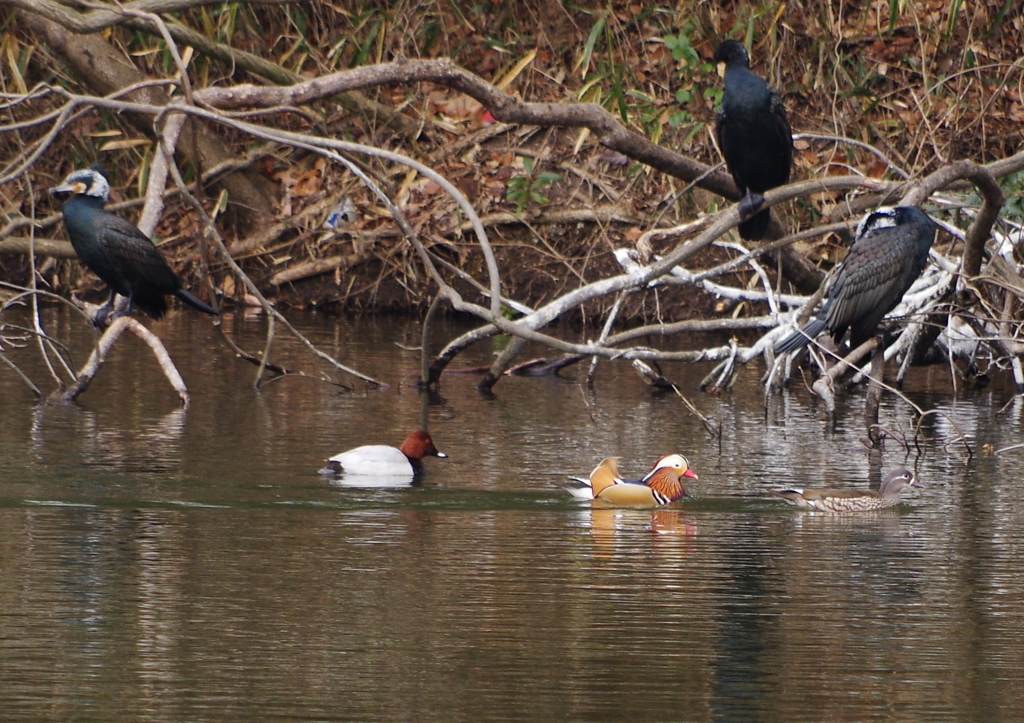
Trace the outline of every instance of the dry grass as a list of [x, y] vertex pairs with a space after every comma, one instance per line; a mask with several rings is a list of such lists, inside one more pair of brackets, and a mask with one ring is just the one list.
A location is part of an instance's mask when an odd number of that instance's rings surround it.
[[[532, 101], [599, 102], [638, 131], [709, 165], [719, 162], [710, 132], [720, 82], [708, 60], [721, 37], [738, 37], [751, 45], [754, 67], [783, 94], [795, 132], [848, 137], [878, 148], [890, 164], [860, 146], [816, 140], [798, 140], [793, 178], [854, 172], [880, 178], [917, 177], [954, 158], [986, 162], [1009, 156], [1022, 145], [1024, 14], [1013, 0], [829, 3], [683, 3], [674, 7], [628, 3], [584, 3], [574, 6], [531, 0], [515, 3], [397, 2], [384, 9], [377, 2], [344, 0], [329, 4], [206, 7], [183, 14], [182, 21], [213, 39], [269, 59], [305, 77], [402, 57], [448, 57], [493, 82], [508, 80], [508, 90]], [[444, 87], [387, 87], [376, 90], [373, 99], [416, 120], [424, 132], [416, 139], [396, 134], [371, 113], [354, 114], [328, 102], [315, 109], [322, 132], [423, 157], [468, 194], [481, 215], [521, 211], [525, 222], [492, 227], [510, 295], [535, 305], [616, 267], [609, 252], [653, 225], [682, 223], [722, 203], [708, 193], [613, 156], [580, 134], [557, 129], [513, 128], [453, 153], [449, 149], [486, 127], [485, 110]], [[261, 167], [279, 186], [277, 214], [285, 218], [327, 198], [351, 197], [359, 217], [342, 235], [325, 234], [319, 215], [290, 229], [242, 260], [248, 272], [263, 281], [299, 262], [336, 255], [361, 255], [369, 262], [278, 291], [279, 301], [350, 309], [409, 310], [427, 302], [422, 273], [408, 245], [391, 232], [391, 221], [351, 177], [311, 157], [279, 152]], [[33, 168], [37, 186], [49, 185], [69, 170], [102, 158], [125, 196], [139, 196], [153, 148], [119, 117], [98, 111], [83, 116]], [[479, 250], [463, 233], [451, 200], [420, 178], [408, 183], [405, 171], [378, 164], [372, 168], [439, 254], [473, 272]], [[78, 87], [57, 58], [33, 38], [6, 34], [1, 47], [7, 93], [45, 81]], [[169, 53], [160, 38], [116, 29], [110, 37], [154, 78], [173, 74]], [[710, 300], [674, 289], [655, 305], [648, 299], [623, 312], [625, 318], [671, 320], [710, 312]], [[833, 213], [845, 199], [821, 195], [782, 209], [787, 226], [803, 227]], [[628, 223], [547, 223], [540, 214], [552, 208], [598, 209], [619, 207]], [[195, 86], [245, 81], [264, 82], [201, 56], [191, 64]], [[21, 181], [0, 187], [0, 200], [8, 214], [29, 214], [34, 197]], [[159, 230], [163, 238], [190, 237], [197, 225], [184, 208], [171, 208]], [[0, 133], [0, 153], [14, 158], [35, 131]], [[1019, 179], [1009, 179], [1007, 214], [1020, 218]], [[281, 125], [313, 131], [307, 118], [281, 114]], [[58, 284], [70, 284], [66, 263], [49, 270]], [[24, 273], [21, 263], [0, 257], [0, 272]], [[815, 258], [835, 258], [836, 247], [824, 244]], [[8, 109], [8, 123], [30, 109]], [[241, 152], [249, 140], [232, 138]]]

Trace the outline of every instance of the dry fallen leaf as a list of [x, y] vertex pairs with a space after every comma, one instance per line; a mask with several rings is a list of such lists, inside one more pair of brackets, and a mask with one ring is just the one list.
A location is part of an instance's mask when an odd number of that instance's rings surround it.
[[440, 108], [441, 112], [450, 118], [459, 119], [464, 119], [476, 117], [482, 112], [483, 108], [482, 104], [469, 96], [462, 94], [458, 94]]

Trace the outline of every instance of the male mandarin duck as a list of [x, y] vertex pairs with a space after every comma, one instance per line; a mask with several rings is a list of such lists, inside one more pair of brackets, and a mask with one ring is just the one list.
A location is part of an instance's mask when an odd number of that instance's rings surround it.
[[883, 481], [879, 490], [862, 490], [845, 488], [825, 489], [792, 489], [774, 490], [772, 493], [780, 496], [791, 504], [801, 508], [829, 512], [846, 512], [869, 511], [892, 507], [898, 505], [900, 493], [908, 486], [921, 487], [921, 483], [911, 470], [901, 469], [890, 473]]
[[383, 445], [364, 445], [339, 454], [329, 459], [326, 466], [320, 470], [321, 474], [336, 474], [350, 476], [362, 476], [407, 478], [410, 483], [415, 476], [424, 470], [423, 458], [427, 456], [448, 457], [436, 448], [430, 434], [421, 430], [416, 430], [408, 435], [399, 448]]
[[601, 500], [617, 505], [636, 506], [649, 506], [664, 505], [678, 500], [686, 495], [681, 478], [686, 477], [697, 480], [697, 475], [689, 466], [688, 460], [680, 454], [671, 454], [659, 458], [648, 473], [640, 480], [626, 480], [621, 477], [618, 467], [619, 457], [607, 457], [593, 470], [588, 478], [572, 477], [572, 481], [565, 486], [566, 490], [575, 497], [582, 499]]

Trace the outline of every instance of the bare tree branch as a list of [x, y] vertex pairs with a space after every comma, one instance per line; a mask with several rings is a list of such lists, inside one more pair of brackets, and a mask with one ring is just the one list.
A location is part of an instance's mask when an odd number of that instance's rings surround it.
[[208, 88], [197, 92], [197, 101], [222, 110], [302, 104], [342, 92], [387, 84], [432, 81], [456, 89], [476, 99], [489, 109], [496, 119], [502, 122], [548, 126], [588, 127], [604, 145], [662, 171], [686, 180], [702, 179], [697, 184], [734, 201], [741, 197], [730, 177], [722, 172], [710, 173], [708, 167], [656, 144], [624, 127], [615, 117], [596, 104], [540, 103], [522, 102], [447, 59], [432, 60], [409, 60], [361, 67], [320, 77], [287, 87], [275, 88], [241, 85], [228, 88]]
[[160, 339], [136, 320], [127, 316], [120, 316], [106, 330], [99, 340], [97, 345], [86, 364], [78, 373], [77, 378], [66, 390], [56, 397], [61, 401], [67, 403], [72, 401], [85, 391], [98, 372], [113, 345], [123, 332], [129, 330], [149, 345], [167, 379], [178, 395], [182, 408], [187, 409], [190, 403], [190, 397], [182, 379]]

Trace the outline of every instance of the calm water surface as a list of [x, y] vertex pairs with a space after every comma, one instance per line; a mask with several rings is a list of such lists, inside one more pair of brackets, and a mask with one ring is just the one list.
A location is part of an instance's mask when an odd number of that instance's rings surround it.
[[[419, 325], [403, 320], [299, 319], [302, 329], [345, 363], [392, 384], [387, 390], [346, 389], [295, 376], [252, 390], [254, 367], [235, 358], [206, 319], [180, 311], [151, 327], [164, 338], [194, 397], [184, 413], [142, 343], [125, 335], [90, 390], [73, 406], [38, 405], [13, 373], [0, 366], [0, 720], [231, 721], [243, 720], [924, 721], [1018, 720], [1024, 688], [1024, 487], [1021, 483], [1022, 450], [991, 454], [1022, 439], [1024, 408], [1000, 379], [986, 390], [950, 395], [948, 369], [916, 370], [906, 389], [917, 404], [945, 412], [926, 421], [920, 453], [889, 440], [880, 459], [868, 458], [860, 441], [861, 390], [841, 397], [840, 421], [834, 434], [825, 433], [820, 406], [799, 383], [765, 409], [758, 369], [746, 369], [733, 391], [716, 399], [694, 390], [707, 368], [665, 365], [704, 413], [722, 424], [722, 440], [712, 439], [675, 395], [651, 393], [624, 363], [601, 364], [593, 391], [580, 384], [581, 367], [556, 378], [508, 378], [489, 397], [475, 392], [476, 375], [447, 374], [439, 394], [424, 398], [406, 385], [418, 370]], [[683, 503], [654, 511], [594, 509], [557, 488], [567, 473], [586, 473], [605, 455], [623, 455], [623, 472], [639, 476], [656, 457], [671, 451], [685, 452], [700, 475]], [[429, 459], [425, 484], [408, 489], [354, 489], [327, 482], [315, 473], [326, 457], [362, 443], [397, 443], [424, 418], [448, 460]], [[780, 484], [866, 486], [881, 470], [914, 466], [926, 487], [908, 493], [900, 510], [863, 517], [799, 513], [765, 493]], [[274, 360], [299, 371], [344, 380], [283, 339]], [[49, 326], [84, 359], [92, 333], [54, 311]], [[228, 317], [225, 323], [244, 348], [262, 349], [261, 322]], [[881, 420], [894, 431], [912, 430], [908, 407], [887, 395]], [[33, 346], [7, 352], [49, 389]], [[489, 363], [496, 349], [492, 340], [455, 361], [457, 368]], [[950, 438], [954, 426], [971, 437], [973, 460]], [[451, 321], [446, 338], [465, 330]]]

